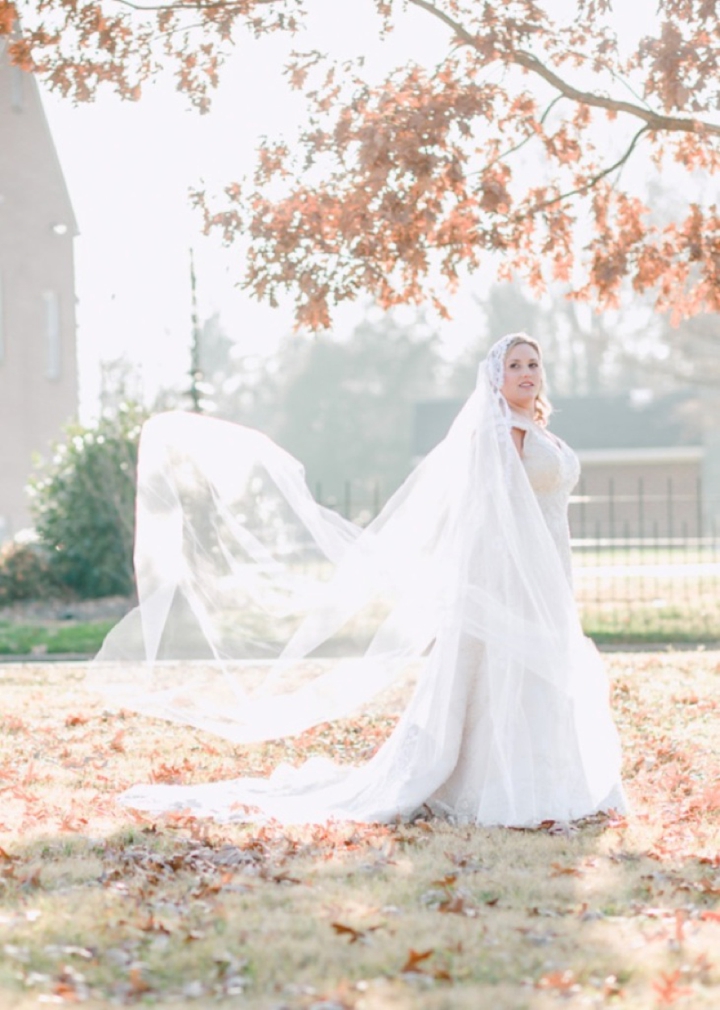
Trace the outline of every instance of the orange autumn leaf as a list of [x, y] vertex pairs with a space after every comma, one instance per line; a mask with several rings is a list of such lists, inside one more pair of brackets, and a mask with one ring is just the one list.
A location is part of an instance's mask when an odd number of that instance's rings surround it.
[[550, 863], [552, 871], [550, 875], [552, 877], [566, 876], [583, 877], [583, 872], [576, 867], [568, 866], [564, 866], [556, 862]]
[[659, 1005], [664, 1006], [668, 1006], [674, 1004], [679, 999], [685, 996], [692, 994], [692, 988], [685, 986], [680, 986], [678, 983], [681, 977], [681, 971], [678, 969], [670, 973], [661, 972], [659, 981], [653, 981], [653, 988], [657, 994], [656, 999]]
[[405, 963], [400, 970], [403, 973], [423, 972], [424, 969], [418, 967], [435, 953], [433, 949], [422, 951], [416, 951], [411, 948], [408, 953]]
[[339, 922], [332, 922], [331, 925], [336, 934], [346, 936], [349, 942], [352, 944], [365, 937], [366, 931], [356, 929]]
[[541, 989], [554, 990], [563, 993], [567, 993], [571, 991], [575, 991], [578, 987], [575, 974], [570, 970], [563, 971], [555, 971], [544, 974], [535, 983], [536, 988]]
[[123, 729], [119, 729], [110, 742], [110, 749], [118, 753], [125, 753], [125, 748], [123, 740], [125, 732]]
[[707, 921], [720, 923], [720, 912], [708, 909], [702, 909], [699, 914], [699, 918], [704, 921]]
[[71, 727], [80, 726], [86, 724], [89, 720], [89, 718], [83, 714], [75, 713], [77, 714], [68, 715], [65, 720], [65, 727]]

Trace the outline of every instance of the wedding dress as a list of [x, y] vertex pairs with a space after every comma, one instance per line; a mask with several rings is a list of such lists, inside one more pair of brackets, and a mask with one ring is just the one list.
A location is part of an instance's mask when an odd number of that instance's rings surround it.
[[[110, 633], [94, 665], [90, 680], [119, 706], [207, 729], [240, 743], [276, 738], [378, 703], [404, 686], [411, 693], [392, 734], [369, 761], [353, 768], [315, 757], [298, 768], [281, 766], [270, 776], [188, 786], [138, 785], [121, 797], [126, 805], [156, 813], [181, 810], [226, 821], [271, 818], [288, 823], [321, 822], [331, 818], [380, 823], [413, 816], [422, 807], [461, 823], [524, 826], [624, 808], [618, 737], [610, 714], [606, 673], [596, 649], [583, 635], [572, 595], [567, 504], [580, 470], [576, 456], [566, 444], [527, 418], [512, 412], [500, 391], [505, 352], [511, 336], [498, 342], [480, 368], [477, 387], [443, 442], [422, 462], [368, 528], [361, 529], [313, 502], [300, 465], [261, 433], [224, 422], [182, 413], [162, 414], [146, 423], [140, 449], [136, 549], [139, 606]], [[513, 426], [525, 430], [522, 458], [510, 438]]]

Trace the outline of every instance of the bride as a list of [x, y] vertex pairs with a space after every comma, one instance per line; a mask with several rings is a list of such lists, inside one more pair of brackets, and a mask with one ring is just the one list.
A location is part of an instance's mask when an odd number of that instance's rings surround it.
[[140, 604], [108, 635], [91, 673], [92, 682], [118, 705], [208, 730], [240, 743], [282, 737], [374, 704], [409, 695], [395, 730], [370, 760], [356, 768], [315, 757], [297, 769], [282, 765], [267, 779], [247, 778], [194, 786], [139, 785], [122, 795], [124, 804], [155, 813], [180, 809], [226, 821], [271, 818], [288, 823], [321, 822], [331, 818], [377, 823], [413, 816], [422, 806], [462, 824], [529, 826], [549, 819], [567, 821], [626, 805], [620, 779], [620, 746], [609, 708], [607, 678], [599, 655], [580, 627], [572, 592], [567, 503], [580, 472], [576, 454], [546, 428], [549, 415], [540, 346], [524, 333], [499, 339], [479, 368], [477, 385], [443, 442], [424, 459], [371, 524], [362, 530], [312, 500], [300, 464], [258, 431], [183, 412], [156, 416], [145, 425], [140, 446], [135, 563]]

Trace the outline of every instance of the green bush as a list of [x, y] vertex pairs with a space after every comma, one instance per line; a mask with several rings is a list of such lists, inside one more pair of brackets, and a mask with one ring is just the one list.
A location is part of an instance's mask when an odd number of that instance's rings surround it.
[[144, 415], [140, 408], [123, 404], [115, 416], [103, 418], [92, 427], [71, 426], [66, 431], [65, 440], [55, 446], [52, 458], [41, 465], [29, 488], [34, 523], [41, 544], [48, 550], [51, 570], [55, 579], [84, 598], [131, 594], [134, 585], [132, 558], [138, 440]]
[[0, 606], [22, 600], [34, 600], [55, 597], [62, 591], [53, 571], [50, 557], [47, 550], [39, 544], [27, 542], [9, 541], [0, 548]]

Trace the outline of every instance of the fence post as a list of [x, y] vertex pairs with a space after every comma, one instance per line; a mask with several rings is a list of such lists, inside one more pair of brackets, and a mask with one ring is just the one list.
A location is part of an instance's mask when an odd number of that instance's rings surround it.
[[698, 539], [701, 539], [703, 535], [703, 523], [702, 490], [702, 480], [699, 475], [696, 480], [696, 493], [697, 535]]
[[584, 540], [586, 537], [586, 505], [585, 501], [586, 493], [585, 477], [581, 477], [579, 492], [580, 494], [580, 537]]

